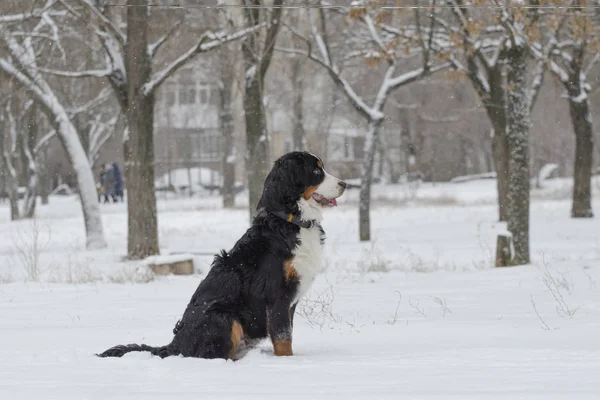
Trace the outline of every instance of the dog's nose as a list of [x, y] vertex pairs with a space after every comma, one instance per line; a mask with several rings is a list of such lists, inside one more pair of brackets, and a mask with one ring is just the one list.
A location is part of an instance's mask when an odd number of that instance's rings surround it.
[[343, 181], [339, 181], [338, 184], [343, 190], [345, 190], [347, 186], [347, 183]]

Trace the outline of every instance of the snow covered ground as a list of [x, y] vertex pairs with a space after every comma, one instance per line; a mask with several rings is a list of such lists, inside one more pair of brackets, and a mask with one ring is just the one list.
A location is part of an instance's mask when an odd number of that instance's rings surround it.
[[[569, 181], [553, 180], [532, 194], [532, 266], [493, 270], [495, 236], [506, 228], [496, 221], [494, 181], [479, 181], [456, 184], [424, 184], [415, 191], [401, 185], [374, 187], [373, 243], [358, 243], [356, 192], [349, 192], [335, 210], [327, 211], [324, 226], [328, 236], [323, 273], [300, 308], [294, 332], [294, 358], [275, 358], [267, 342], [239, 362], [170, 358], [162, 360], [145, 354], [130, 354], [121, 359], [99, 359], [92, 355], [118, 343], [166, 344], [171, 339], [171, 330], [209, 266], [212, 252], [230, 247], [248, 225], [246, 209], [223, 211], [218, 197], [159, 201], [159, 225], [162, 254], [193, 253], [199, 274], [191, 277], [153, 277], [142, 263], [123, 262], [126, 245], [126, 218], [124, 204], [101, 205], [109, 248], [101, 251], [86, 251], [80, 205], [75, 197], [53, 197], [49, 206], [40, 207], [37, 221], [9, 222], [7, 204], [0, 202], [0, 399], [263, 399], [267, 398], [380, 399], [572, 399], [600, 399], [600, 216], [590, 220], [570, 220]], [[594, 210], [600, 215], [600, 201], [594, 202]]]

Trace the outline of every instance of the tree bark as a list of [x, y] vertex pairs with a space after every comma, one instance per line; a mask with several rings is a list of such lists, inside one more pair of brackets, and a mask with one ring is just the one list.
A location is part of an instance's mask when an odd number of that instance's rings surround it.
[[250, 211], [250, 221], [256, 216], [258, 201], [261, 196], [265, 179], [268, 174], [270, 165], [269, 140], [267, 129], [265, 112], [263, 104], [263, 96], [262, 79], [254, 78], [247, 82], [244, 98], [244, 105], [246, 129], [246, 144], [247, 148], [246, 161], [246, 168], [248, 176], [249, 203]]
[[154, 92], [145, 93], [142, 89], [143, 85], [151, 79], [151, 61], [147, 52], [148, 42], [148, 17], [147, 0], [128, 0], [127, 17], [127, 42], [125, 52], [125, 64], [127, 72], [127, 120], [129, 132], [129, 137], [126, 148], [127, 152], [126, 176], [127, 181], [128, 225], [128, 258], [133, 259], [141, 259], [159, 253], [157, 212], [156, 214], [156, 198], [154, 188], [154, 158], [153, 125]]
[[3, 161], [3, 165], [5, 181], [5, 189], [8, 196], [10, 207], [10, 217], [12, 221], [18, 220], [20, 216], [18, 205], [18, 187], [16, 170], [14, 169], [13, 158], [6, 145], [6, 140], [5, 133], [9, 130], [4, 128], [4, 132], [0, 132], [0, 150]]
[[591, 201], [592, 196], [591, 183], [593, 164], [593, 155], [594, 147], [592, 119], [589, 103], [589, 98], [582, 80], [586, 50], [586, 46], [582, 44], [575, 48], [570, 63], [568, 81], [561, 80], [568, 94], [570, 116], [576, 140], [574, 163], [574, 182], [571, 214], [572, 218], [589, 218], [593, 217]]
[[223, 156], [222, 161], [223, 179], [222, 186], [223, 208], [231, 208], [235, 207], [235, 163], [234, 122], [232, 110], [233, 93], [235, 76], [231, 51], [227, 48], [222, 48], [220, 54], [220, 74], [221, 76], [219, 89], [220, 93], [220, 118], [221, 132], [223, 139]]
[[26, 167], [27, 185], [23, 205], [23, 209], [21, 214], [23, 218], [34, 218], [39, 184], [39, 179], [37, 163], [34, 154], [34, 149], [37, 133], [37, 129], [36, 112], [37, 108], [34, 101], [28, 112], [28, 123], [26, 135], [21, 141], [22, 151], [23, 157], [24, 155], [23, 163]]
[[592, 194], [591, 189], [591, 180], [593, 164], [593, 150], [594, 146], [592, 120], [587, 96], [580, 101], [569, 94], [569, 106], [571, 118], [576, 139], [574, 167], [574, 177], [573, 198], [571, 216], [574, 218], [589, 218], [593, 217], [591, 201]]
[[529, 141], [530, 117], [530, 101], [528, 93], [527, 76], [527, 48], [513, 44], [508, 51], [508, 71], [507, 78], [508, 98], [507, 109], [508, 125], [507, 138], [509, 158], [508, 201], [507, 226], [513, 237], [514, 251], [514, 265], [528, 264], [530, 260], [529, 235], [530, 174], [529, 167]]
[[370, 225], [370, 210], [371, 190], [375, 152], [377, 147], [376, 145], [380, 129], [384, 119], [377, 119], [370, 122], [367, 135], [365, 139], [363, 159], [361, 175], [361, 185], [359, 197], [359, 235], [360, 241], [369, 241], [371, 236]]
[[304, 88], [301, 73], [302, 65], [302, 61], [296, 58], [291, 61], [292, 73], [291, 75], [293, 91], [293, 129], [292, 133], [293, 139], [293, 151], [305, 151], [305, 135], [303, 110]]
[[502, 75], [501, 63], [498, 63], [489, 69], [489, 80], [490, 92], [489, 97], [483, 100], [486, 111], [494, 132], [492, 139], [492, 153], [495, 171], [497, 176], [496, 181], [497, 187], [498, 201], [499, 221], [506, 221], [508, 208], [508, 192], [509, 184], [508, 171], [509, 167], [508, 163], [509, 157], [507, 135], [507, 114], [506, 116], [505, 86]]

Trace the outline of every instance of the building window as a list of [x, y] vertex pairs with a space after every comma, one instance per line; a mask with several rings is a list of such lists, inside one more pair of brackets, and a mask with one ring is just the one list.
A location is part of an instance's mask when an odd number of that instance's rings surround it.
[[196, 102], [196, 90], [195, 85], [192, 84], [188, 85], [181, 85], [179, 89], [179, 104], [195, 104]]
[[209, 88], [205, 87], [201, 87], [199, 91], [199, 104], [204, 105], [210, 104], [209, 103]]
[[166, 100], [167, 106], [172, 106], [176, 105], [177, 101], [177, 85], [173, 83], [170, 83], [166, 85]]
[[202, 137], [203, 146], [202, 147], [202, 153], [204, 157], [209, 158], [218, 158], [220, 155], [220, 137], [215, 135], [206, 135]]

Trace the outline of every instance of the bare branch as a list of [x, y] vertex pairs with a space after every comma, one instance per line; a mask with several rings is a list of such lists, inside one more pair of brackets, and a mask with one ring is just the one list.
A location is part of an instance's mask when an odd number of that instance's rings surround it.
[[103, 27], [107, 29], [118, 41], [120, 45], [124, 48], [126, 43], [126, 37], [114, 23], [90, 0], [77, 0], [80, 4], [86, 7], [91, 13], [97, 17]]
[[142, 89], [144, 93], [148, 94], [156, 90], [162, 83], [190, 60], [198, 54], [210, 51], [222, 45], [242, 38], [251, 33], [263, 28], [266, 24], [259, 25], [250, 27], [231, 34], [225, 34], [224, 32], [214, 33], [210, 31], [204, 33], [196, 44], [166, 67], [162, 70], [155, 73], [152, 79], [144, 85]]
[[41, 72], [57, 76], [64, 77], [73, 78], [92, 77], [101, 78], [109, 76], [113, 72], [109, 69], [101, 70], [76, 71], [65, 71], [46, 68], [42, 67], [36, 68]]
[[260, 62], [260, 74], [264, 77], [269, 66], [271, 60], [275, 45], [275, 41], [281, 24], [282, 9], [283, 0], [274, 0], [273, 3], [274, 10], [273, 10], [270, 22], [265, 39], [265, 44], [263, 50], [263, 55]]
[[148, 50], [147, 51], [150, 59], [154, 58], [154, 57], [163, 44], [167, 42], [169, 38], [173, 36], [179, 29], [182, 25], [184, 21], [182, 20], [172, 26], [167, 32], [167, 33], [148, 46]]
[[44, 7], [40, 8], [33, 9], [32, 11], [26, 13], [22, 13], [5, 15], [0, 15], [0, 24], [16, 23], [20, 22], [24, 22], [30, 19], [35, 18], [39, 18], [42, 14], [50, 12], [51, 16], [62, 16], [66, 14], [64, 11], [60, 11], [52, 10], [50, 9], [56, 4], [56, 0], [49, 0]]
[[600, 53], [596, 53], [585, 69], [584, 72], [585, 76], [588, 76], [590, 72], [597, 63], [600, 62]]

